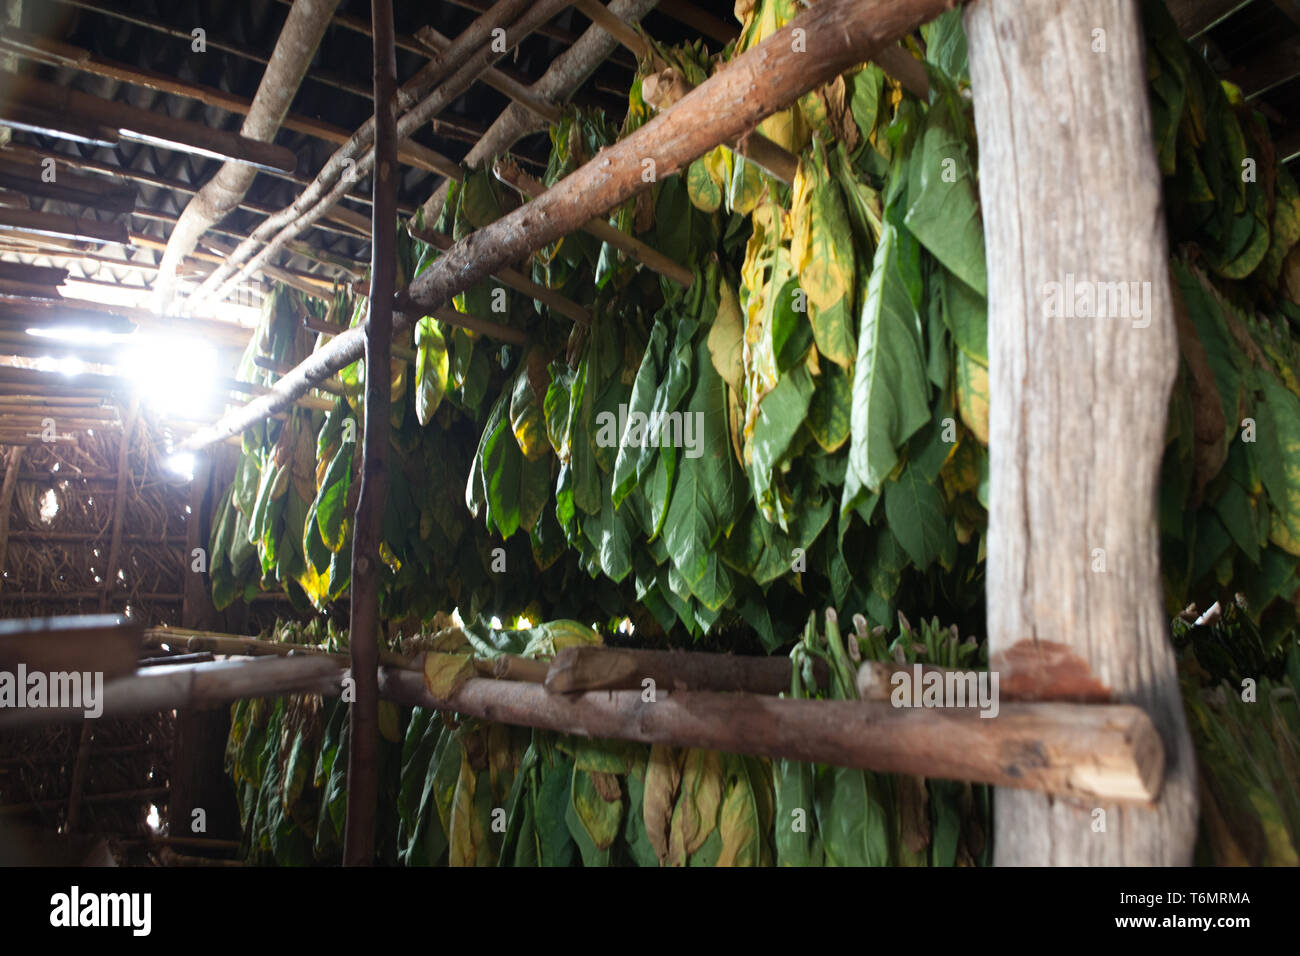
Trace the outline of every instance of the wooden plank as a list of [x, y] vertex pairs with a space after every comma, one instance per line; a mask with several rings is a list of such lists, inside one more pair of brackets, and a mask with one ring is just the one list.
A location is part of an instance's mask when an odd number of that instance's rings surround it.
[[[133, 672], [143, 638], [143, 625], [119, 615], [102, 614], [0, 621], [0, 671], [13, 673], [20, 664], [29, 672], [89, 672], [102, 674], [105, 681]], [[8, 592], [6, 598], [24, 597]], [[73, 708], [74, 712], [81, 713], [81, 708]]]
[[[99, 14], [180, 40], [190, 53], [193, 40], [190, 27], [176, 28], [146, 17], [133, 15], [120, 4], [102, 0], [57, 0], [61, 3]], [[205, 39], [206, 48], [243, 58], [267, 66], [269, 58], [243, 44], [226, 41], [208, 30]], [[369, 90], [346, 79], [317, 70], [309, 73], [308, 79], [366, 99], [370, 96]]]
[[56, 288], [69, 278], [66, 269], [8, 262], [0, 262], [0, 279], [8, 281], [17, 281]]
[[[1168, 400], [1179, 362], [1170, 288], [1160, 175], [1155, 159], [1145, 77], [1146, 50], [1134, 0], [1077, 0], [1068, 4], [972, 4], [964, 11], [980, 157], [979, 185], [987, 258], [991, 474], [986, 574], [990, 669], [998, 671], [1004, 688], [1037, 671], [1050, 650], [1063, 674], [1057, 695], [1097, 691], [1149, 714], [1168, 758], [1163, 795], [1155, 808], [1121, 808], [1104, 801], [1108, 831], [1101, 840], [1091, 824], [1097, 803], [1073, 805], [1017, 790], [1000, 790], [994, 799], [995, 861], [1001, 865], [1185, 865], [1191, 862], [1197, 827], [1195, 754], [1188, 734], [1163, 599], [1156, 503]], [[1122, 314], [1080, 318], [1053, 317], [1052, 294], [1064, 283], [1132, 283], [1143, 292]], [[1099, 28], [1109, 38], [1104, 58], [1090, 51], [1091, 38]], [[1079, 147], [1101, 141], [1105, 151]]]
[[0, 231], [17, 231], [79, 241], [125, 245], [129, 242], [126, 228], [121, 223], [100, 221], [89, 217], [61, 215], [18, 209], [0, 209]]
[[58, 116], [96, 122], [116, 129], [121, 136], [159, 147], [225, 160], [232, 160], [259, 168], [291, 172], [296, 168], [297, 158], [289, 149], [210, 127], [202, 123], [178, 119], [159, 113], [63, 87], [23, 77], [12, 92], [18, 103], [35, 105]]

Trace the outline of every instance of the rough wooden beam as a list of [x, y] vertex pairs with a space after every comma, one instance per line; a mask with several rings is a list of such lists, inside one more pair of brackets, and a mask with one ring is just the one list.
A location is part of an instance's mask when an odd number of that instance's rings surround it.
[[20, 162], [6, 157], [4, 153], [0, 153], [0, 186], [26, 194], [93, 208], [99, 211], [118, 215], [129, 212], [135, 207], [136, 192], [130, 185], [105, 189], [102, 182], [73, 175], [47, 182], [42, 166]]
[[[504, 267], [493, 272], [493, 277], [505, 285], [541, 302], [551, 310], [568, 318], [581, 325], [589, 325], [591, 321], [590, 311], [576, 302], [546, 287], [534, 282], [519, 272], [509, 267]], [[434, 246], [444, 253], [454, 245], [454, 240], [431, 229], [418, 229], [408, 226], [408, 232], [413, 237]]]
[[[540, 36], [557, 41], [571, 48], [581, 37], [566, 29], [552, 24], [544, 24], [535, 32]], [[489, 8], [490, 0], [450, 0], [454, 5], [480, 13], [484, 12]], [[608, 58], [610, 62], [626, 69], [635, 71], [636, 66], [635, 62], [625, 55], [611, 52]]]
[[115, 147], [121, 138], [116, 129], [87, 118], [62, 114], [22, 101], [7, 98], [0, 102], [0, 125], [29, 132], [37, 135], [54, 137], [93, 147]]
[[[537, 683], [474, 677], [445, 698], [431, 695], [419, 671], [381, 667], [378, 677], [379, 695], [398, 703], [584, 736], [686, 747], [1039, 790], [1072, 800], [1147, 803], [1160, 792], [1163, 768], [1159, 737], [1141, 709], [1127, 705], [1003, 703], [996, 717], [983, 718], [973, 709], [897, 708], [887, 702], [795, 700], [743, 693], [659, 691], [655, 703], [643, 702], [641, 690], [553, 694]], [[338, 694], [346, 674], [330, 656], [306, 655], [155, 666], [106, 683], [102, 695], [105, 715], [120, 716], [294, 693]], [[0, 731], [81, 719], [81, 711], [46, 708], [13, 709], [0, 713]]]
[[[548, 123], [558, 123], [562, 116], [562, 111], [552, 103], [533, 93], [528, 86], [510, 76], [498, 67], [492, 67], [484, 71], [480, 78], [485, 83], [531, 111]], [[430, 26], [422, 27], [416, 35], [420, 42], [428, 51], [438, 55], [443, 55], [452, 41]]]
[[[798, 157], [792, 153], [756, 131], [751, 131], [734, 144], [730, 144], [734, 150], [759, 167], [788, 185], [793, 184], [798, 169]], [[646, 103], [657, 110], [662, 110], [674, 104], [694, 88], [675, 68], [670, 67], [644, 77], [642, 83], [642, 96]]]
[[[1019, 791], [1001, 790], [994, 801], [996, 862], [1011, 865], [1173, 865], [1190, 863], [1197, 830], [1195, 756], [1187, 730], [1162, 596], [1156, 502], [1169, 392], [1179, 367], [1159, 173], [1152, 144], [1142, 33], [1134, 0], [1077, 0], [1068, 4], [1011, 4], [978, 0], [965, 13], [980, 160], [979, 186], [987, 257], [991, 482], [986, 572], [991, 663], [1005, 688], [1049, 656], [1062, 664], [1073, 690], [1097, 689], [1152, 716], [1168, 761], [1163, 795], [1155, 809], [1119, 808], [1107, 800], [1073, 804]], [[1141, 290], [1118, 315], [1054, 319], [1050, 297], [1067, 280], [1077, 285], [1121, 282]], [[1099, 28], [1108, 38], [1104, 57], [1091, 51], [1092, 37]], [[1098, 806], [1106, 812], [1105, 833], [1094, 827]]]

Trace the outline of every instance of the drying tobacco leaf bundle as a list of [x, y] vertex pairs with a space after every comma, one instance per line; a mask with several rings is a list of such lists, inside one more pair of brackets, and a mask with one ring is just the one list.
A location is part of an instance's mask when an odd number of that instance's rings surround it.
[[[776, 814], [775, 844], [777, 865], [883, 866], [888, 865], [921, 866], [987, 865], [991, 858], [991, 804], [989, 787], [966, 783], [805, 764], [782, 759], [774, 765]], [[793, 663], [791, 697], [857, 700], [856, 669], [862, 659], [969, 668], [979, 663], [980, 647], [972, 638], [961, 644], [956, 627], [941, 628], [937, 619], [923, 622], [918, 632], [900, 615], [898, 636], [892, 643], [885, 639], [883, 626], [869, 629], [865, 616], [855, 614], [853, 631], [841, 634], [836, 614], [828, 609], [822, 631], [812, 615], [791, 655]], [[813, 661], [825, 662], [830, 685], [819, 689], [814, 676]]]

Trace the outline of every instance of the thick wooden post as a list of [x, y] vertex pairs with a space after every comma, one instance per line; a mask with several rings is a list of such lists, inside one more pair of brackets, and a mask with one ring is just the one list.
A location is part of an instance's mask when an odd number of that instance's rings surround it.
[[356, 698], [352, 704], [348, 772], [348, 801], [344, 840], [345, 865], [373, 865], [377, 792], [379, 584], [379, 551], [387, 490], [392, 314], [395, 280], [396, 196], [396, 124], [394, 115], [396, 82], [392, 0], [371, 0], [374, 47], [375, 160], [373, 180], [372, 255], [369, 320], [365, 348], [365, 404], [362, 479], [354, 529], [350, 618], [350, 648]]
[[965, 12], [980, 155], [980, 180], [988, 263], [991, 492], [987, 566], [988, 627], [994, 667], [1032, 682], [1035, 672], [1052, 661], [1083, 698], [1109, 691], [1110, 701], [1138, 704], [1151, 715], [1166, 748], [1166, 783], [1154, 810], [1098, 806], [1001, 788], [995, 797], [995, 860], [1002, 865], [1161, 865], [1190, 863], [1197, 822], [1194, 757], [1185, 722], [1161, 597], [1156, 503], [1169, 393], [1177, 368], [1177, 344], [1167, 269], [1168, 254], [1145, 79], [1145, 48], [1133, 0], [1083, 0], [1062, 4], [977, 0]]

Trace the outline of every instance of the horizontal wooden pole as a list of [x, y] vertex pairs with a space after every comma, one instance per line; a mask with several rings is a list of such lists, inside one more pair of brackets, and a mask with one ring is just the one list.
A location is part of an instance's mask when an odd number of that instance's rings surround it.
[[644, 679], [652, 679], [658, 688], [683, 690], [736, 691], [774, 695], [790, 691], [793, 665], [788, 657], [761, 657], [691, 652], [663, 651], [592, 646], [565, 648], [557, 652], [546, 673], [545, 686], [552, 693], [562, 693], [607, 689], [640, 689]]
[[[799, 700], [752, 694], [657, 690], [655, 701], [645, 701], [640, 690], [553, 694], [534, 682], [470, 678], [446, 698], [430, 694], [422, 671], [382, 667], [379, 676], [380, 695], [404, 705], [419, 706], [505, 723], [585, 736], [699, 748], [887, 772], [1039, 790], [1088, 801], [1149, 803], [1158, 796], [1163, 776], [1163, 749], [1149, 719], [1141, 709], [1127, 705], [1003, 703], [997, 716], [985, 719], [972, 709], [897, 708], [885, 702]], [[303, 656], [156, 666], [104, 684], [104, 715], [116, 716], [219, 704], [230, 700], [300, 693], [338, 695], [345, 672], [330, 656]], [[83, 719], [81, 709], [17, 709], [0, 713], [0, 730]]]
[[[582, 325], [589, 325], [591, 320], [590, 311], [567, 297], [533, 281], [514, 269], [503, 267], [493, 272], [493, 277], [505, 285], [541, 302], [550, 309]], [[430, 229], [418, 229], [409, 225], [408, 230], [410, 235], [445, 252], [454, 245], [454, 239]]]
[[[693, 280], [692, 271], [645, 243], [621, 231], [602, 218], [594, 218], [580, 226], [581, 230], [621, 251], [648, 268], [688, 288]], [[495, 164], [493, 171], [497, 178], [518, 191], [532, 201], [547, 192], [546, 187], [536, 179], [524, 173], [513, 161], [502, 159]]]
[[[736, 144], [730, 144], [734, 150], [765, 171], [788, 185], [793, 184], [798, 166], [798, 157], [775, 142], [756, 132], [750, 132]], [[670, 67], [645, 77], [642, 84], [642, 96], [646, 103], [658, 110], [665, 110], [695, 88], [676, 69]]]
[[[533, 92], [525, 85], [494, 66], [489, 68], [480, 76], [480, 80], [533, 112], [548, 123], [554, 124], [559, 123], [563, 115], [561, 110], [551, 102]], [[452, 41], [430, 26], [426, 26], [417, 31], [416, 37], [425, 48], [436, 55], [440, 55], [445, 51]]]
[[1035, 790], [1086, 800], [1149, 803], [1157, 797], [1163, 777], [1163, 749], [1149, 717], [1139, 708], [1127, 705], [1003, 703], [996, 717], [984, 718], [971, 709], [897, 708], [886, 702], [800, 700], [750, 694], [657, 690], [655, 701], [644, 701], [641, 690], [600, 691], [569, 695], [552, 694], [536, 683], [470, 678], [446, 699], [431, 695], [420, 672], [380, 669], [380, 694], [395, 701], [501, 722], [587, 736], [700, 748], [887, 772], [968, 781]]

